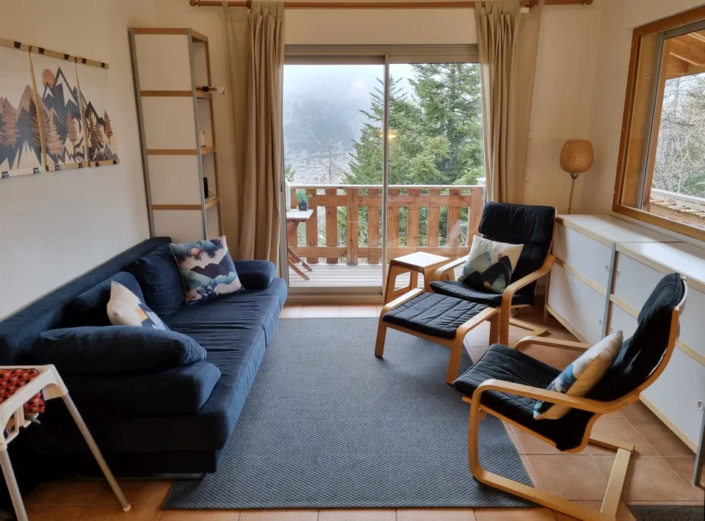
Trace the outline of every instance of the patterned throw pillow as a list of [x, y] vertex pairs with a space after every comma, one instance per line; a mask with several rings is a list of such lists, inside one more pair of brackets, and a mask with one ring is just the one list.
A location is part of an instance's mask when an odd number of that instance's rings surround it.
[[475, 235], [472, 244], [469, 256], [459, 280], [465, 284], [478, 290], [501, 294], [509, 284], [524, 245], [518, 245], [492, 241]]
[[239, 279], [232, 259], [228, 249], [225, 236], [214, 239], [182, 244], [171, 244], [170, 247], [178, 266], [186, 294], [186, 299], [188, 303], [210, 299], [222, 294], [233, 293], [244, 289]]
[[169, 329], [153, 311], [132, 292], [124, 286], [117, 282], [112, 281], [111, 286], [111, 295], [107, 307], [108, 316], [112, 325], [116, 325], [148, 327], [164, 330]]
[[[606, 337], [586, 351], [572, 363], [549, 385], [547, 389], [573, 396], [584, 397], [597, 385], [610, 367], [622, 348], [623, 340], [623, 332], [619, 331]], [[534, 419], [560, 419], [570, 411], [570, 407], [542, 401], [537, 401], [534, 407]]]

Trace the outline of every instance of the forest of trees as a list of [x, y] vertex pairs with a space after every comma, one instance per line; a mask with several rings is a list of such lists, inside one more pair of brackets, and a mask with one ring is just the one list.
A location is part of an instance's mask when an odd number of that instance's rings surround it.
[[[480, 72], [477, 64], [414, 64], [412, 77], [407, 79], [410, 88], [405, 89], [401, 78], [390, 78], [390, 110], [389, 183], [407, 185], [474, 185], [484, 174], [481, 104]], [[361, 110], [364, 120], [359, 138], [353, 140], [344, 180], [345, 184], [383, 184], [383, 135], [384, 87], [383, 80], [378, 79], [378, 85], [371, 95], [371, 107], [367, 110]], [[367, 245], [367, 208], [361, 208], [359, 217], [360, 245]], [[345, 208], [339, 208], [338, 220], [339, 244], [345, 244], [347, 215]], [[427, 208], [421, 208], [419, 245], [427, 245]], [[406, 245], [406, 208], [400, 210], [400, 245]], [[441, 245], [444, 245], [447, 226], [447, 208], [442, 208], [440, 217]], [[334, 164], [333, 155], [322, 153], [322, 161], [330, 156], [330, 168], [340, 169], [340, 165]], [[286, 168], [287, 180], [294, 181], [294, 172], [290, 164]], [[344, 148], [344, 143], [329, 142], [327, 148]], [[466, 241], [466, 229], [460, 229], [460, 245]], [[467, 223], [467, 209], [461, 212], [461, 219]], [[318, 244], [325, 245], [325, 238], [321, 236]], [[298, 233], [303, 235], [303, 226]]]
[[653, 183], [654, 188], [697, 197], [705, 198], [705, 74], [669, 79], [666, 84], [656, 158]]

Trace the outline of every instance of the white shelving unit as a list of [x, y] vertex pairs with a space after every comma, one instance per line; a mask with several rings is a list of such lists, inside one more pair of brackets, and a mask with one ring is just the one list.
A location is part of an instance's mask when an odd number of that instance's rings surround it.
[[[203, 92], [203, 87], [211, 85], [210, 57], [207, 37], [191, 29], [171, 28], [130, 28], [130, 35], [135, 86], [139, 116], [143, 161], [152, 236], [170, 236], [174, 242], [188, 242], [222, 236], [222, 211], [218, 194], [218, 177], [216, 156], [212, 92]], [[208, 180], [208, 194], [204, 190], [204, 178]]]

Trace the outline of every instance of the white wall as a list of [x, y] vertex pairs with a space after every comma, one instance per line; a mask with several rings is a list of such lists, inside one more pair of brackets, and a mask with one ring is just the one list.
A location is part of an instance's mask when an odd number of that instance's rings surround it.
[[635, 27], [705, 4], [702, 0], [610, 0], [603, 2], [602, 23], [599, 40], [599, 47], [589, 134], [595, 150], [596, 161], [594, 167], [584, 176], [587, 183], [580, 202], [581, 210], [591, 213], [610, 213], [615, 184], [628, 72], [632, 32]]
[[120, 141], [121, 165], [42, 174], [0, 180], [0, 214], [3, 223], [0, 229], [0, 282], [0, 317], [5, 316], [148, 237], [148, 224], [127, 30], [130, 25], [150, 25], [153, 14], [151, 2], [135, 0], [62, 0], [60, 9], [53, 0], [3, 0], [0, 21], [0, 36], [109, 63], [110, 95], [114, 101], [113, 124]]

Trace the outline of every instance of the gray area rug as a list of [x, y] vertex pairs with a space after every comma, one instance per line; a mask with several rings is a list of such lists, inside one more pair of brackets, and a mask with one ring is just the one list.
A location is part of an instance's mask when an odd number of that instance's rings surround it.
[[[377, 319], [280, 319], [275, 337], [267, 351], [240, 418], [220, 460], [218, 471], [199, 480], [180, 481], [173, 487], [164, 509], [376, 508], [385, 507], [529, 507], [527, 502], [474, 481], [468, 466], [467, 441], [469, 406], [461, 401], [461, 395], [444, 382], [450, 351], [444, 347], [389, 329], [384, 361], [374, 356]], [[481, 454], [483, 464], [490, 470], [528, 485], [532, 484], [512, 443], [501, 422], [488, 416], [481, 426]], [[470, 359], [465, 355], [462, 366], [469, 367]]]
[[658, 506], [636, 505], [628, 505], [629, 509], [635, 517], [637, 521], [703, 521], [705, 518], [705, 507], [699, 506], [680, 506], [670, 505]]

